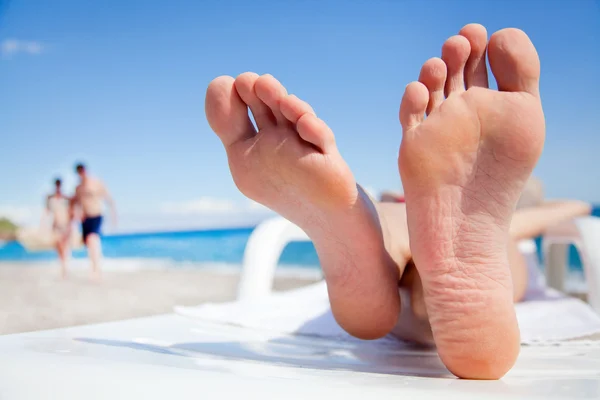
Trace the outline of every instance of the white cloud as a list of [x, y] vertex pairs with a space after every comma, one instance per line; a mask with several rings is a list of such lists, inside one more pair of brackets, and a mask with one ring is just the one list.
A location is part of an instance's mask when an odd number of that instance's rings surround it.
[[251, 200], [243, 201], [236, 201], [225, 198], [201, 197], [192, 200], [168, 202], [159, 206], [156, 212], [146, 213], [126, 213], [119, 216], [119, 224], [117, 231], [121, 233], [170, 231], [238, 227], [247, 227], [254, 226], [268, 218], [275, 215], [271, 210]]
[[10, 57], [19, 53], [22, 53], [32, 55], [37, 55], [41, 54], [44, 50], [45, 46], [41, 43], [36, 41], [29, 41], [14, 39], [4, 39], [0, 44], [0, 53], [5, 57]]
[[0, 218], [7, 218], [15, 223], [24, 225], [27, 224], [35, 224], [39, 219], [41, 215], [41, 209], [34, 207], [24, 206], [4, 205], [0, 205]]
[[181, 202], [172, 202], [164, 204], [161, 208], [161, 212], [168, 214], [175, 215], [221, 213], [227, 213], [236, 210], [236, 206], [232, 201], [225, 199], [221, 199], [206, 197], [202, 197], [198, 199]]
[[170, 202], [163, 204], [160, 208], [160, 213], [173, 216], [198, 215], [202, 215], [215, 214], [219, 215], [228, 214], [265, 214], [265, 212], [272, 213], [269, 209], [261, 204], [249, 199], [244, 203], [237, 203], [228, 199], [208, 197], [203, 197], [193, 200], [178, 202]]

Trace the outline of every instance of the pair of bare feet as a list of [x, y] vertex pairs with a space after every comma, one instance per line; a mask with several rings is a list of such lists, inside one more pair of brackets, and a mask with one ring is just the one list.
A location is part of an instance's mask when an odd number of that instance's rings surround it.
[[[513, 304], [511, 278], [507, 258], [509, 224], [521, 191], [542, 152], [545, 133], [544, 120], [538, 89], [540, 69], [537, 52], [525, 33], [515, 29], [506, 29], [493, 34], [488, 44], [486, 29], [472, 23], [444, 43], [441, 58], [432, 58], [423, 65], [418, 82], [407, 85], [400, 108], [400, 120], [403, 132], [399, 158], [399, 168], [405, 192], [411, 253], [422, 282], [426, 308], [438, 353], [449, 370], [460, 377], [492, 379], [501, 377], [513, 366], [519, 351], [520, 337]], [[206, 114], [210, 125], [224, 144], [234, 182], [245, 195], [270, 208], [303, 228], [314, 242], [325, 274], [333, 313], [342, 327], [355, 336], [368, 339], [380, 337], [390, 332], [396, 323], [400, 309], [398, 290], [399, 271], [390, 269], [379, 219], [373, 204], [357, 185], [349, 168], [337, 150], [333, 133], [307, 103], [287, 93], [285, 88], [271, 76], [245, 73], [236, 78], [218, 77], [208, 86], [206, 101]], [[499, 90], [488, 90], [486, 49]], [[258, 131], [249, 119], [248, 107], [253, 114]]]

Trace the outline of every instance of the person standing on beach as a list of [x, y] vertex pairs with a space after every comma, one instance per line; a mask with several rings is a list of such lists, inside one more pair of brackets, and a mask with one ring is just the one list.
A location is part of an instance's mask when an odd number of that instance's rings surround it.
[[63, 194], [61, 189], [62, 185], [62, 180], [57, 178], [54, 182], [55, 189], [53, 193], [47, 196], [44, 217], [51, 216], [52, 220], [52, 230], [53, 238], [60, 262], [61, 272], [62, 279], [66, 278], [68, 260], [70, 257], [70, 250], [69, 243], [71, 231], [71, 220], [69, 214], [69, 205], [71, 199]]
[[110, 207], [113, 219], [113, 223], [116, 227], [116, 209], [115, 204], [106, 187], [102, 181], [88, 175], [86, 168], [84, 164], [78, 163], [75, 168], [76, 172], [80, 179], [80, 182], [76, 189], [71, 202], [72, 216], [74, 217], [78, 211], [81, 220], [82, 234], [82, 238], [84, 243], [87, 248], [92, 268], [92, 276], [94, 280], [99, 281], [101, 277], [100, 266], [100, 260], [102, 256], [101, 240], [100, 236], [103, 219], [103, 208], [105, 201]]

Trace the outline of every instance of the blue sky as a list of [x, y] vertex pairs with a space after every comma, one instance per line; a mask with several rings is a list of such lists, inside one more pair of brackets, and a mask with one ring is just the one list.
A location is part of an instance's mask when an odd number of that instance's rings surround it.
[[396, 116], [404, 86], [418, 76], [420, 65], [430, 57], [439, 55], [442, 42], [470, 21], [484, 24], [490, 33], [504, 27], [518, 27], [529, 33], [542, 59], [542, 95], [547, 121], [547, 143], [535, 174], [545, 180], [548, 197], [572, 197], [600, 203], [600, 129], [600, 6], [598, 1], [426, 1], [380, 0], [312, 1], [120, 1], [84, 2], [75, 0], [37, 1], [0, 0], [0, 114], [0, 212], [23, 220], [33, 218], [54, 176], [63, 175], [70, 189], [75, 183], [71, 168], [76, 159], [88, 162], [91, 171], [106, 180], [123, 214], [148, 214], [197, 213], [247, 208], [249, 203], [239, 194], [230, 177], [223, 148], [210, 129], [203, 114], [205, 88], [211, 79], [222, 74], [236, 75], [247, 70], [273, 74], [287, 86], [289, 91], [310, 102], [335, 131], [340, 149], [359, 181], [374, 190], [401, 189], [395, 161], [402, 133]]

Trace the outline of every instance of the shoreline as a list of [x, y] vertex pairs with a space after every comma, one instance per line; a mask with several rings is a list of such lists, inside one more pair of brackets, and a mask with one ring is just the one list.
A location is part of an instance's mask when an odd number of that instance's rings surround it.
[[[143, 268], [124, 270], [106, 269], [103, 273], [103, 280], [99, 285], [90, 281], [87, 268], [74, 267], [66, 280], [60, 279], [58, 264], [50, 262], [22, 263], [0, 262], [0, 335], [120, 320], [131, 318], [171, 313], [176, 305], [195, 306], [203, 303], [231, 301], [235, 299], [241, 270], [218, 271], [201, 268]], [[275, 276], [274, 291], [287, 290], [311, 284], [319, 280], [318, 276], [290, 277], [280, 273]]]
[[[175, 261], [169, 259], [134, 257], [120, 257], [118, 258], [104, 258], [102, 264], [102, 270], [106, 272], [164, 271], [200, 271], [218, 274], [240, 274], [243, 266], [239, 263], [215, 262]], [[321, 267], [307, 265], [281, 264], [275, 271], [275, 278], [283, 278], [307, 280], [318, 280], [323, 278]], [[58, 260], [34, 260], [8, 261], [0, 260], [0, 269], [9, 267], [54, 269], [58, 271], [59, 267]], [[89, 267], [89, 260], [85, 257], [71, 259], [68, 270], [77, 271], [87, 271]]]
[[[89, 262], [85, 259], [72, 259], [68, 279], [64, 280], [59, 277], [59, 265], [57, 261], [0, 261], [0, 335], [26, 332], [113, 321], [168, 313], [172, 313], [174, 305], [191, 306], [212, 302], [225, 302], [235, 300], [241, 272], [241, 265], [232, 263], [217, 263], [175, 262], [167, 260], [136, 258], [106, 258], [103, 264], [103, 282], [97, 285], [89, 279]], [[311, 284], [323, 279], [320, 268], [284, 266], [275, 270], [274, 291], [288, 290]], [[567, 282], [567, 293], [585, 300], [585, 284], [582, 280], [582, 271], [571, 275]]]

